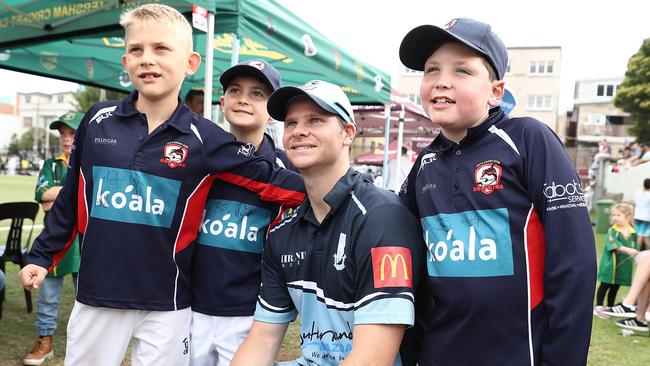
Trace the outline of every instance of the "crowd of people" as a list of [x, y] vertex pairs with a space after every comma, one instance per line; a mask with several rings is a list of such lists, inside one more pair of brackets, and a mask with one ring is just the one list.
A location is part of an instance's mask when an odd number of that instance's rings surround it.
[[[246, 60], [225, 71], [219, 79], [224, 91], [219, 101], [232, 135], [200, 115], [203, 107], [200, 92], [178, 97], [184, 77], [194, 74], [202, 61], [192, 46], [192, 28], [182, 14], [166, 5], [146, 4], [123, 13], [120, 22], [125, 31], [124, 66], [136, 89], [125, 100], [98, 102], [83, 115], [70, 111], [49, 126], [59, 130], [63, 154], [43, 164], [35, 196], [47, 213], [45, 229], [34, 242], [20, 277], [25, 289], [39, 288], [36, 344], [22, 362], [36, 366], [51, 356], [62, 277], [72, 272], [77, 297], [67, 327], [66, 365], [120, 365], [130, 342], [132, 365], [274, 365], [289, 323], [300, 318], [300, 358], [284, 365], [452, 365], [475, 364], [522, 365], [554, 364], [584, 365], [589, 348], [596, 275], [596, 254], [591, 222], [580, 189], [569, 189], [579, 178], [559, 138], [547, 125], [530, 117], [508, 118], [498, 104], [504, 94], [508, 50], [488, 24], [466, 18], [454, 19], [443, 27], [424, 25], [412, 29], [403, 39], [398, 56], [407, 68], [424, 71], [420, 90], [424, 110], [442, 131], [414, 162], [389, 169], [389, 191], [377, 187], [350, 166], [350, 147], [358, 129], [350, 101], [339, 85], [316, 79], [301, 86], [283, 86], [279, 70], [264, 60]], [[630, 205], [616, 206], [600, 273], [596, 314], [628, 314], [636, 303], [635, 320], [644, 324], [650, 269], [650, 256], [637, 250], [643, 226], [632, 218], [649, 223], [647, 216], [633, 214]], [[283, 122], [282, 151], [264, 131], [271, 119]], [[622, 304], [614, 304], [619, 285], [633, 285]], [[635, 257], [638, 269], [632, 280], [629, 257]]]

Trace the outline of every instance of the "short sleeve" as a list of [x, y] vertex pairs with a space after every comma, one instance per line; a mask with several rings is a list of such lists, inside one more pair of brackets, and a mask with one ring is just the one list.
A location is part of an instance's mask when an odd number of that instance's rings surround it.
[[254, 316], [254, 320], [270, 323], [288, 323], [294, 321], [297, 316], [297, 311], [291, 299], [286, 283], [279, 259], [274, 253], [273, 246], [274, 236], [272, 233], [268, 239], [263, 252], [262, 259], [262, 283]]
[[357, 284], [354, 315], [355, 324], [395, 324], [414, 325], [414, 304], [415, 292], [423, 270], [425, 245], [422, 238], [420, 225], [411, 213], [400, 203], [390, 203], [368, 213], [368, 217], [357, 235], [354, 254], [354, 259], [357, 270]]

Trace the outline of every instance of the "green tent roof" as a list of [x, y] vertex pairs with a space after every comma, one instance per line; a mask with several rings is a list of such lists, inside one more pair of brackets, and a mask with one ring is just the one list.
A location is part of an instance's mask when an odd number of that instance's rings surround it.
[[[239, 59], [263, 58], [274, 65], [281, 73], [284, 85], [298, 85], [313, 79], [322, 79], [341, 85], [354, 104], [387, 104], [390, 98], [390, 77], [385, 73], [365, 63], [338, 47], [313, 28], [273, 0], [205, 0], [179, 1], [159, 1], [174, 7], [191, 19], [192, 3], [201, 5], [215, 12], [214, 55], [213, 83], [214, 87], [213, 102], [221, 93], [218, 77], [231, 65], [232, 44], [236, 37], [240, 40]], [[119, 59], [124, 52], [123, 31], [118, 23], [120, 13], [132, 2], [115, 0], [75, 1], [66, 0], [38, 1], [0, 0], [0, 68], [18, 71], [117, 90], [128, 91], [133, 89]], [[189, 89], [203, 86], [204, 63], [198, 73], [186, 80], [182, 93]], [[205, 57], [205, 32], [194, 29], [194, 49]]]

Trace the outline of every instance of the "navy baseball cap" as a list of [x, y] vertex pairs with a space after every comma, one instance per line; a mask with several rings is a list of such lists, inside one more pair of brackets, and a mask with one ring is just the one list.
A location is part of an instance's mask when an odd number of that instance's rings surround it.
[[283, 87], [279, 89], [272, 94], [267, 102], [267, 109], [271, 117], [278, 121], [285, 121], [287, 110], [293, 99], [299, 96], [305, 96], [309, 98], [321, 108], [326, 111], [337, 115], [342, 118], [345, 122], [355, 124], [353, 109], [347, 96], [340, 87], [331, 83], [319, 80], [312, 80], [299, 87]]
[[266, 61], [258, 59], [249, 60], [243, 61], [227, 69], [220, 77], [220, 82], [224, 90], [225, 91], [230, 83], [238, 76], [246, 75], [254, 77], [262, 81], [270, 87], [272, 91], [274, 91], [281, 87], [281, 78], [278, 70]]
[[440, 46], [449, 41], [454, 41], [464, 44], [484, 56], [493, 68], [499, 80], [503, 79], [508, 60], [507, 50], [503, 42], [491, 29], [491, 25], [467, 18], [458, 18], [450, 21], [442, 28], [431, 25], [421, 25], [408, 32], [402, 41], [399, 52], [401, 62], [408, 68], [423, 71], [425, 62]]

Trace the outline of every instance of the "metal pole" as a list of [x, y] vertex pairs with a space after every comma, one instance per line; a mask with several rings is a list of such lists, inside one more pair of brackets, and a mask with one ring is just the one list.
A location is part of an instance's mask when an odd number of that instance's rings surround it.
[[384, 151], [383, 164], [382, 175], [383, 179], [382, 180], [382, 188], [387, 189], [388, 159], [388, 153], [390, 138], [390, 117], [391, 105], [387, 104], [384, 109], [385, 117], [385, 128]]
[[[400, 177], [401, 171], [402, 156], [401, 158], [402, 151], [403, 135], [404, 123], [404, 119], [405, 113], [403, 104], [401, 104], [401, 109], [399, 113], [398, 134], [398, 139], [396, 155], [396, 170], [395, 174]], [[396, 193], [399, 193], [399, 187], [396, 189]]]
[[215, 15], [211, 10], [208, 14], [208, 28], [206, 34], [205, 68], [204, 79], [204, 96], [203, 117], [212, 120], [212, 94], [213, 84], [212, 86], [213, 78], [213, 57], [214, 49], [213, 51], [214, 29]]
[[236, 65], [239, 61], [239, 55], [240, 41], [237, 34], [235, 34], [232, 46], [231, 59], [231, 66], [232, 66]]

